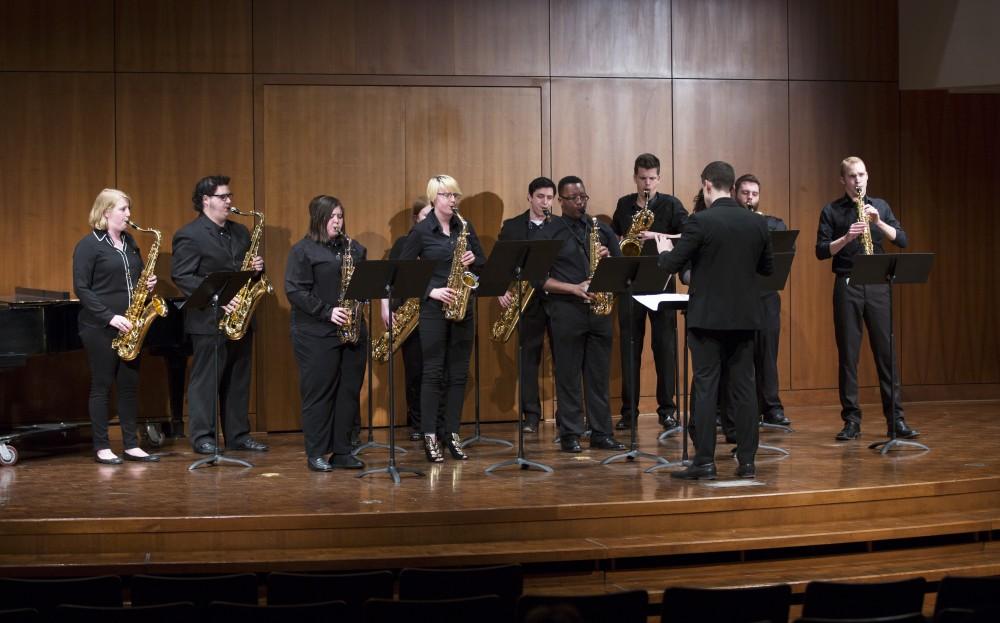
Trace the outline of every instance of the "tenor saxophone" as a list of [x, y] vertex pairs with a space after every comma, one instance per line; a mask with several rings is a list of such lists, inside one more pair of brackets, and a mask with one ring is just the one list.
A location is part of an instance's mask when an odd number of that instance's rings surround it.
[[871, 255], [874, 253], [873, 244], [870, 228], [868, 225], [869, 221], [865, 211], [865, 203], [861, 186], [856, 186], [857, 195], [856, 204], [858, 215], [858, 222], [864, 222], [866, 226], [861, 235], [862, 254], [867, 255]]
[[465, 266], [461, 262], [461, 258], [468, 249], [468, 222], [459, 214], [458, 207], [453, 208], [454, 215], [458, 218], [461, 227], [453, 254], [451, 269], [446, 286], [456, 293], [455, 301], [450, 304], [444, 302], [443, 307], [445, 318], [452, 321], [462, 321], [465, 317], [469, 299], [472, 291], [478, 287], [479, 277], [470, 271], [465, 270]]
[[648, 230], [652, 226], [654, 219], [654, 213], [649, 209], [650, 195], [648, 189], [644, 193], [645, 202], [643, 207], [633, 215], [630, 226], [620, 243], [620, 247], [621, 251], [624, 256], [636, 256], [641, 255], [643, 243], [640, 232]]
[[344, 233], [344, 251], [342, 252], [341, 285], [339, 307], [347, 309], [348, 319], [338, 330], [338, 335], [343, 343], [357, 344], [360, 333], [360, 325], [361, 303], [355, 300], [346, 298], [346, 293], [354, 272], [354, 261], [351, 252], [351, 239]]
[[[588, 279], [592, 279], [600, 259], [599, 252], [600, 244], [598, 219], [591, 218], [591, 226], [589, 234], [589, 241], [590, 261]], [[610, 314], [612, 310], [614, 300], [611, 293], [607, 292], [595, 292], [591, 304], [591, 311], [596, 315], [604, 316]]]
[[[232, 312], [226, 313], [219, 323], [219, 329], [223, 331], [229, 340], [239, 340], [244, 336], [248, 329], [254, 311], [264, 294], [271, 294], [274, 290], [266, 275], [262, 274], [258, 281], [248, 280], [236, 295], [238, 302], [236, 307]], [[255, 224], [251, 237], [250, 244], [241, 266], [241, 271], [249, 271], [252, 267], [253, 258], [257, 256], [264, 223], [264, 215], [256, 211], [244, 212], [231, 205], [229, 209], [232, 213], [244, 216], [252, 215], [255, 219]]]
[[372, 344], [372, 355], [375, 360], [381, 363], [387, 363], [391, 355], [399, 349], [418, 325], [420, 307], [419, 298], [409, 298], [395, 312], [392, 325], [393, 348], [390, 354], [389, 349], [389, 342], [390, 332], [386, 331]]
[[[153, 294], [150, 298], [147, 283], [154, 272], [162, 237], [159, 230], [142, 228], [130, 220], [127, 224], [136, 230], [154, 234], [154, 239], [148, 254], [147, 261], [132, 292], [130, 304], [124, 316], [133, 325], [130, 330], [115, 337], [111, 344], [121, 359], [127, 361], [134, 360], [139, 354], [145, 337], [156, 317], [165, 317], [168, 311], [165, 301], [161, 296]], [[150, 302], [146, 302], [148, 296]]]

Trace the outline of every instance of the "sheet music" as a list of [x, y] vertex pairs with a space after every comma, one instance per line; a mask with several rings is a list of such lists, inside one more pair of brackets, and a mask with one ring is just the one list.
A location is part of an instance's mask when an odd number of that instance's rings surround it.
[[662, 302], [669, 302], [688, 301], [690, 296], [686, 293], [660, 293], [662, 294], [644, 295], [635, 295], [633, 299], [653, 311], [656, 311]]

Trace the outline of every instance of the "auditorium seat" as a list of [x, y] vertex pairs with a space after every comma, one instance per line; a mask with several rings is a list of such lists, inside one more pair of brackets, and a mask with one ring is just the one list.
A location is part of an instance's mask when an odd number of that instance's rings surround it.
[[844, 619], [840, 618], [830, 618], [802, 617], [797, 619], [795, 623], [927, 623], [927, 619], [920, 612], [899, 615], [878, 617], [848, 618]]
[[987, 606], [976, 608], [946, 608], [936, 611], [933, 619], [934, 623], [995, 623], [1000, 620], [1000, 606]]
[[402, 570], [399, 577], [399, 599], [404, 600], [439, 600], [472, 597], [486, 595], [495, 595], [500, 598], [502, 607], [508, 620], [514, 615], [517, 601], [523, 591], [523, 573], [521, 565], [517, 564], [482, 567], [437, 569], [407, 568]]
[[975, 609], [987, 606], [1000, 607], [1000, 576], [986, 577], [945, 576], [939, 583], [935, 605], [935, 615], [942, 610], [950, 608], [961, 609]]
[[131, 601], [134, 606], [142, 606], [184, 602], [194, 603], [198, 608], [203, 608], [213, 601], [221, 601], [254, 604], [258, 603], [256, 574], [240, 574], [209, 576], [167, 576], [137, 575], [132, 578], [131, 587]]
[[707, 589], [699, 588], [673, 587], [664, 590], [661, 606], [661, 621], [665, 623], [681, 623], [697, 620], [712, 621], [718, 623], [754, 623], [760, 621], [770, 621], [770, 623], [787, 623], [788, 619], [791, 595], [791, 587], [783, 584], [757, 587]]
[[38, 610], [31, 608], [17, 608], [19, 609], [0, 610], [0, 623], [38, 623], [42, 620]]
[[426, 621], [436, 623], [506, 623], [510, 620], [501, 614], [499, 597], [492, 595], [448, 600], [405, 600], [371, 599], [364, 603], [362, 621], [366, 623], [397, 623], [401, 621]]
[[56, 609], [54, 620], [64, 623], [176, 623], [180, 621], [194, 621], [198, 611], [192, 603], [169, 603], [165, 604], [133, 607], [113, 607], [68, 605], [60, 606]]
[[844, 619], [853, 619], [877, 617], [888, 617], [922, 612], [926, 581], [922, 578], [913, 578], [906, 580], [876, 583], [864, 583], [810, 582], [806, 588], [802, 616], [809, 618]]
[[566, 596], [523, 595], [517, 605], [516, 621], [523, 623], [531, 619], [535, 610], [559, 610], [567, 606], [578, 615], [580, 623], [603, 623], [607, 621], [615, 621], [615, 623], [647, 623], [648, 595], [646, 591], [637, 590], [596, 595]]
[[0, 578], [0, 604], [7, 609], [32, 608], [37, 610], [43, 619], [48, 617], [57, 605], [66, 604], [97, 606], [122, 606], [122, 584], [119, 576], [99, 576], [92, 577], [65, 579], [24, 579]]
[[349, 618], [347, 604], [342, 601], [329, 601], [320, 603], [285, 605], [257, 605], [221, 602], [212, 602], [208, 607], [207, 615], [204, 619], [206, 623], [229, 623], [236, 620], [242, 623], [327, 623], [356, 620]]
[[392, 599], [394, 590], [394, 577], [391, 571], [375, 571], [371, 572], [342, 574], [313, 574], [276, 572], [269, 574], [266, 581], [268, 605], [288, 605], [324, 602], [334, 600], [346, 602], [348, 610], [347, 620], [360, 620], [363, 603], [370, 598]]

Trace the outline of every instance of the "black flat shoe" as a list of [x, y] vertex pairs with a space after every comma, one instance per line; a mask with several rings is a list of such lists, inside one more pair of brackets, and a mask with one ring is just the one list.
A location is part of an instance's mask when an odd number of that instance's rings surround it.
[[217, 453], [217, 449], [216, 445], [212, 442], [208, 441], [197, 444], [193, 449], [195, 453], [206, 455], [213, 455]]
[[419, 431], [411, 430], [409, 434], [409, 441], [422, 441], [423, 435]]
[[100, 457], [95, 455], [95, 462], [100, 464], [111, 465], [119, 465], [123, 463], [123, 460], [119, 457], [115, 456], [114, 458], [104, 459]]
[[446, 445], [453, 459], [458, 460], [469, 460], [468, 456], [461, 447], [461, 439], [457, 433], [451, 433], [445, 437]]
[[[901, 418], [895, 422], [895, 437], [898, 439], [912, 439], [918, 437], [920, 434], [918, 430], [909, 427], [904, 420]], [[892, 437], [892, 431], [888, 430], [887, 436]]]
[[569, 453], [579, 453], [583, 451], [578, 438], [572, 435], [565, 435], [560, 437], [560, 445], [561, 451]]
[[329, 472], [333, 470], [333, 466], [323, 457], [309, 457], [307, 460], [307, 465], [309, 470], [317, 472]]
[[269, 446], [263, 443], [248, 437], [244, 441], [229, 449], [236, 451], [244, 451], [265, 452], [269, 451]]
[[756, 477], [756, 471], [754, 463], [749, 463], [745, 464], [739, 464], [736, 474], [738, 478], [752, 479]]
[[765, 415], [763, 418], [763, 422], [767, 424], [783, 426], [787, 426], [791, 424], [791, 421], [785, 416], [783, 412], [777, 412], [770, 415]]
[[678, 421], [675, 416], [670, 415], [660, 419], [660, 423], [661, 427], [665, 430], [669, 430], [678, 427]]
[[606, 450], [621, 450], [625, 449], [625, 445], [611, 436], [605, 436], [607, 437], [591, 438], [589, 444], [590, 448]]
[[857, 422], [847, 421], [840, 432], [836, 435], [835, 439], [838, 441], [845, 441], [859, 439], [861, 436], [861, 431], [860, 426]]
[[335, 454], [330, 456], [329, 465], [335, 469], [361, 469], [365, 467], [365, 463], [351, 454], [339, 455]]
[[673, 472], [670, 474], [672, 478], [690, 480], [715, 480], [717, 475], [715, 462], [702, 465], [693, 464], [682, 470]]
[[123, 453], [123, 457], [125, 461], [142, 462], [158, 462], [162, 459], [158, 455], [148, 454], [144, 456], [136, 456], [129, 454], [127, 451]]

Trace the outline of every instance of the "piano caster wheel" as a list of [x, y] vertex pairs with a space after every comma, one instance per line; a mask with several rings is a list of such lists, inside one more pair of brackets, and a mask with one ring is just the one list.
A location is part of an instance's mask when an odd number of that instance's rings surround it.
[[155, 448], [160, 448], [164, 445], [165, 438], [160, 425], [157, 423], [146, 423], [144, 430], [144, 435], [149, 441], [151, 446]]
[[18, 460], [18, 453], [14, 446], [9, 445], [5, 443], [0, 443], [0, 465], [7, 466], [12, 466], [16, 464]]

